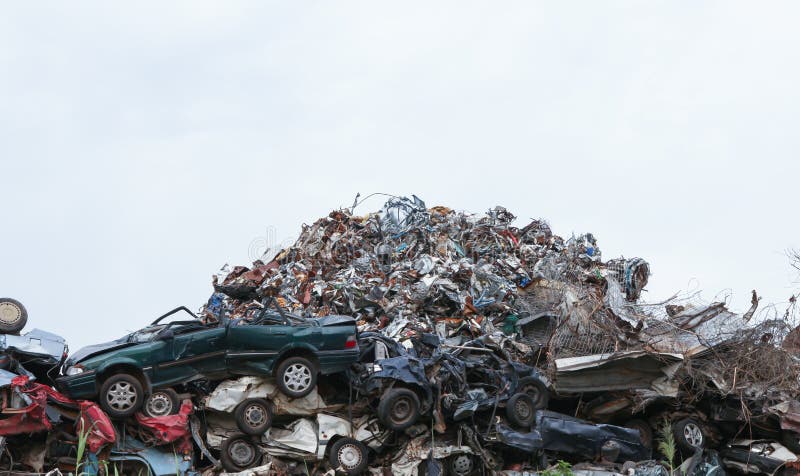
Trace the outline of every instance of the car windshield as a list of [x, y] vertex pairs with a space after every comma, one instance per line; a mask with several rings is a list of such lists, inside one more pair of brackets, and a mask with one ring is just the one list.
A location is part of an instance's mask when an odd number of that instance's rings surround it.
[[166, 325], [159, 325], [155, 326], [151, 326], [135, 332], [129, 335], [127, 341], [130, 343], [139, 343], [148, 342], [154, 338], [158, 333], [166, 327]]
[[188, 322], [184, 321], [180, 323], [160, 324], [144, 328], [129, 335], [127, 341], [129, 343], [142, 343], [149, 342], [155, 339], [165, 328], [170, 327], [174, 334], [179, 334], [204, 327], [200, 321], [195, 322]]

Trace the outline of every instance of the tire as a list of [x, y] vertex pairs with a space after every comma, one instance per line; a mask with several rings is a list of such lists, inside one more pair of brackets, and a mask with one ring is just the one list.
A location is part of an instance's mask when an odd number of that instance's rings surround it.
[[300, 398], [306, 396], [314, 389], [317, 379], [317, 372], [313, 363], [309, 360], [303, 357], [291, 357], [282, 361], [277, 368], [276, 373], [276, 383], [281, 392], [290, 397], [295, 398]]
[[707, 434], [703, 431], [703, 427], [697, 419], [687, 418], [673, 424], [673, 432], [676, 443], [680, 448], [686, 451], [693, 452], [698, 448], [705, 448], [707, 441]]
[[792, 452], [796, 454], [800, 454], [800, 434], [787, 430], [782, 430], [780, 436], [780, 443]]
[[234, 414], [237, 426], [244, 434], [257, 436], [263, 434], [270, 428], [272, 421], [272, 412], [270, 403], [263, 399], [257, 398], [253, 398], [242, 401], [235, 409]]
[[349, 437], [344, 437], [337, 440], [331, 447], [329, 457], [329, 462], [332, 468], [337, 472], [352, 475], [360, 474], [366, 470], [368, 463], [368, 451], [366, 446], [361, 442]]
[[473, 473], [476, 468], [475, 462], [471, 455], [464, 453], [450, 456], [447, 460], [446, 466], [447, 474], [450, 476], [467, 476]]
[[534, 377], [525, 377], [519, 380], [518, 392], [528, 394], [533, 401], [534, 406], [536, 410], [546, 409], [548, 405], [550, 396], [547, 386], [540, 380]]
[[641, 443], [648, 449], [652, 448], [653, 440], [653, 434], [652, 429], [648, 423], [644, 420], [640, 419], [633, 419], [628, 421], [624, 425], [624, 427], [635, 430], [639, 431]]
[[146, 399], [142, 408], [144, 414], [150, 417], [160, 417], [177, 414], [180, 409], [180, 403], [179, 398], [176, 392], [170, 388], [154, 390]]
[[530, 428], [535, 420], [536, 411], [533, 399], [527, 393], [517, 393], [510, 398], [506, 404], [506, 415], [510, 423], [515, 426], [525, 428]]
[[224, 469], [228, 472], [240, 472], [260, 465], [261, 459], [261, 451], [257, 445], [252, 441], [251, 437], [244, 435], [236, 435], [223, 441], [221, 448], [220, 460]]
[[144, 393], [142, 385], [138, 379], [132, 375], [121, 373], [111, 376], [103, 382], [100, 391], [100, 404], [104, 411], [112, 418], [120, 419], [130, 417], [142, 407], [144, 399]]
[[27, 311], [23, 305], [17, 300], [9, 298], [0, 298], [0, 333], [17, 334], [26, 326], [28, 316]]
[[415, 392], [406, 388], [391, 388], [383, 394], [377, 409], [378, 418], [384, 426], [392, 430], [401, 431], [415, 424], [420, 416], [420, 402], [419, 398]]

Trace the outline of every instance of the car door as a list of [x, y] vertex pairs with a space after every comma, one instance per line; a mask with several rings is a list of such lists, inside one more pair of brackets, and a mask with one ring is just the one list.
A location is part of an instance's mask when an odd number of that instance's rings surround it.
[[228, 352], [227, 357], [228, 371], [237, 374], [245, 374], [252, 372], [263, 374], [270, 374], [280, 351], [290, 345], [295, 330], [291, 324], [279, 315], [269, 315], [256, 324], [241, 322], [231, 323], [228, 328], [227, 339]]
[[215, 377], [225, 372], [225, 327], [204, 329], [200, 328], [179, 328], [175, 330], [171, 338], [162, 339], [166, 342], [170, 359], [161, 361], [155, 368], [156, 379], [159, 387], [169, 386], [188, 381], [200, 377]]

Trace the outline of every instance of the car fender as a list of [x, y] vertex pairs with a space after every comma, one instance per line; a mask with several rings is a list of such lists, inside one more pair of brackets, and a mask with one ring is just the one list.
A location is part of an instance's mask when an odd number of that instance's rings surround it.
[[276, 358], [274, 363], [277, 363], [284, 359], [287, 354], [291, 352], [301, 351], [306, 352], [312, 354], [312, 358], [318, 363], [319, 357], [317, 354], [319, 350], [307, 343], [301, 342], [297, 343], [293, 343], [286, 346], [279, 350]]
[[151, 393], [152, 387], [148, 373], [147, 368], [142, 368], [138, 362], [129, 358], [118, 358], [105, 361], [96, 369], [96, 375], [102, 375], [109, 369], [121, 365], [129, 366], [135, 368], [143, 377], [144, 381], [142, 382], [145, 388], [145, 393]]

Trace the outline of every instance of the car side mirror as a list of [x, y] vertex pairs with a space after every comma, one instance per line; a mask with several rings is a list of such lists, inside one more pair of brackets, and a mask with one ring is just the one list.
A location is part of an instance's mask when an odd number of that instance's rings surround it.
[[163, 340], [166, 341], [174, 339], [174, 332], [170, 329], [165, 329], [159, 336], [159, 340]]

